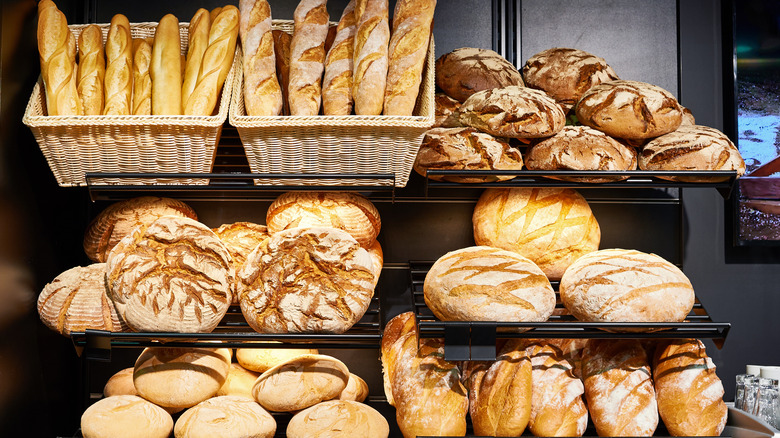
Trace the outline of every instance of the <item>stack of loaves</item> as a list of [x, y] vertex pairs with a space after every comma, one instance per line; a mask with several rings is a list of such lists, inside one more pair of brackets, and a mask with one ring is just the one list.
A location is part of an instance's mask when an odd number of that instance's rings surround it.
[[43, 0], [38, 5], [38, 45], [48, 116], [96, 115], [211, 115], [215, 109], [224, 83], [232, 64], [238, 35], [239, 13], [236, 7], [227, 5], [212, 14], [200, 8], [193, 17], [186, 35], [187, 45], [182, 48], [179, 21], [174, 15], [166, 14], [156, 26], [153, 38], [133, 38], [134, 31], [127, 18], [121, 14], [114, 15], [108, 28], [92, 24], [81, 29], [77, 40], [67, 23], [64, 15], [51, 0]]

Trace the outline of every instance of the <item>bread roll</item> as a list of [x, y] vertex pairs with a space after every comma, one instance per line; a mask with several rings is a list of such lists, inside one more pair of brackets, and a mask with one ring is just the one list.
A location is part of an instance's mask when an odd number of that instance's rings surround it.
[[652, 436], [658, 424], [658, 410], [648, 361], [644, 350], [637, 340], [590, 339], [583, 353], [583, 374], [586, 399], [591, 418], [599, 436]]
[[332, 46], [326, 56], [322, 92], [323, 114], [328, 115], [350, 115], [353, 107], [352, 85], [354, 41], [354, 37], [357, 29], [357, 23], [355, 15], [355, 0], [351, 0], [345, 8], [339, 21], [335, 38]]
[[682, 322], [694, 306], [695, 296], [691, 283], [682, 271], [673, 264], [654, 254], [649, 254], [634, 250], [606, 249], [587, 254], [578, 259], [566, 270], [559, 287], [561, 301], [574, 317], [583, 321], [608, 322]]
[[113, 375], [106, 383], [103, 390], [103, 396], [108, 397], [119, 395], [138, 395], [133, 382], [133, 376], [134, 368], [130, 367], [121, 370]]
[[319, 114], [321, 101], [321, 81], [324, 68], [325, 54], [324, 44], [327, 36], [329, 15], [326, 6], [327, 0], [301, 0], [295, 10], [294, 17], [294, 31], [291, 42], [290, 55], [290, 73], [288, 89], [288, 97], [291, 116], [310, 116]]
[[105, 279], [106, 263], [96, 263], [85, 267], [74, 267], [58, 275], [52, 282], [45, 285], [37, 301], [37, 307], [40, 318], [46, 326], [55, 331], [69, 337], [71, 332], [82, 332], [86, 329], [103, 330], [114, 332], [129, 331], [128, 326], [118, 314], [113, 302], [107, 297]]
[[231, 363], [227, 377], [224, 383], [217, 393], [217, 396], [238, 396], [250, 399], [254, 401], [252, 394], [252, 387], [260, 374], [246, 369], [239, 364], [235, 363]]
[[318, 354], [318, 349], [292, 348], [282, 347], [284, 348], [240, 348], [236, 349], [236, 359], [242, 367], [255, 372], [262, 373], [279, 364], [304, 355]]
[[389, 425], [384, 416], [370, 406], [358, 402], [341, 400], [333, 400], [320, 403], [295, 414], [289, 423], [286, 432], [288, 438], [333, 437], [354, 438], [387, 438], [389, 434]]
[[181, 64], [181, 51], [178, 20], [173, 14], [166, 14], [160, 21], [155, 32], [154, 44], [152, 50], [152, 59], [149, 69], [152, 80], [152, 115], [177, 115], [182, 113], [182, 103], [181, 99], [182, 87]]
[[[247, 257], [256, 246], [270, 237], [266, 226], [248, 222], [236, 222], [231, 224], [224, 224], [213, 230], [225, 245], [230, 253], [232, 261], [232, 265], [237, 273], [245, 262]], [[235, 288], [231, 305], [238, 305], [238, 295]], [[238, 281], [237, 277], [234, 287], [237, 287]]]
[[184, 65], [183, 81], [181, 88], [181, 102], [186, 103], [194, 90], [197, 82], [200, 69], [202, 64], [203, 56], [208, 45], [208, 41], [211, 24], [211, 18], [209, 12], [205, 9], [201, 8], [196, 11], [189, 24], [188, 29], [188, 47]]
[[78, 68], [75, 62], [75, 39], [67, 25], [66, 16], [52, 3], [39, 7], [37, 35], [41, 67], [41, 75], [44, 82], [44, 86], [48, 115], [81, 115], [83, 111], [77, 89]]
[[337, 398], [340, 400], [347, 400], [359, 402], [363, 402], [368, 397], [369, 391], [367, 383], [361, 378], [353, 373], [350, 373], [346, 388], [341, 392]]
[[103, 115], [128, 115], [132, 113], [133, 70], [132, 63], [132, 41], [128, 18], [121, 14], [116, 14], [112, 18], [105, 45], [106, 63], [106, 69], [104, 87], [105, 97]]
[[272, 32], [274, 39], [274, 49], [276, 64], [277, 77], [282, 91], [283, 100], [282, 115], [290, 115], [288, 94], [289, 80], [290, 52], [290, 47], [292, 39], [291, 35], [281, 30], [273, 30]]
[[186, 410], [175, 423], [174, 432], [176, 438], [244, 437], [261, 438], [272, 438], [276, 431], [276, 421], [269, 413], [252, 400], [244, 397], [228, 396], [219, 396], [204, 401]]
[[132, 395], [119, 395], [101, 399], [85, 410], [81, 418], [81, 433], [84, 438], [168, 438], [172, 431], [174, 423], [170, 415], [162, 408], [140, 397]]
[[493, 50], [466, 47], [457, 49], [443, 55], [437, 59], [435, 67], [436, 77], [436, 84], [446, 95], [463, 103], [474, 93], [495, 88], [503, 88], [509, 86], [524, 86], [522, 76], [515, 66]]
[[232, 285], [235, 274], [227, 248], [208, 227], [192, 219], [166, 216], [154, 221], [151, 225], [139, 227], [120, 241], [110, 252], [107, 259], [106, 277], [111, 296], [119, 313], [134, 331], [162, 332], [207, 333], [212, 331], [226, 313], [232, 299]]
[[578, 192], [570, 189], [549, 188], [549, 189], [512, 188], [510, 189], [487, 189], [479, 198], [472, 217], [475, 243], [479, 245], [492, 246], [516, 252], [530, 259], [540, 267], [550, 280], [559, 280], [569, 265], [583, 255], [598, 249], [601, 234], [598, 223], [593, 215], [587, 202]]
[[271, 8], [266, 0], [240, 0], [239, 7], [241, 13], [239, 31], [243, 50], [244, 92], [244, 100], [247, 116], [275, 116], [281, 113], [283, 101], [281, 89], [276, 75], [273, 33], [271, 29]]
[[133, 39], [133, 84], [132, 113], [135, 115], [151, 115], [152, 107], [152, 81], [150, 73], [150, 68], [152, 57], [152, 46], [143, 39]]
[[448, 119], [452, 114], [456, 110], [460, 107], [461, 103], [443, 93], [436, 93], [434, 98], [435, 106], [435, 120], [433, 128], [439, 127], [443, 125], [444, 121]]
[[353, 87], [352, 91], [356, 115], [377, 115], [382, 114], [388, 69], [388, 46], [390, 38], [390, 31], [388, 19], [388, 0], [367, 0], [362, 15], [358, 18], [354, 44], [353, 60]]
[[103, 110], [104, 93], [103, 88], [105, 73], [105, 60], [102, 31], [97, 25], [92, 24], [83, 29], [78, 40], [79, 57], [77, 91], [84, 110], [84, 115], [101, 115]]
[[384, 107], [384, 115], [390, 115], [411, 116], [417, 100], [428, 50], [436, 0], [403, 0], [396, 3], [393, 17], [392, 34], [389, 44], [389, 58]]

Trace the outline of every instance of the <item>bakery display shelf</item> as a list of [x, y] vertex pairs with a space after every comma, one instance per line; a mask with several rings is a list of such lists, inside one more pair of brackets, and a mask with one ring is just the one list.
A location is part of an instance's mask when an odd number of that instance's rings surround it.
[[557, 282], [552, 283], [556, 291], [556, 308], [551, 317], [546, 322], [525, 322], [441, 321], [436, 318], [425, 303], [423, 289], [425, 277], [433, 262], [427, 261], [411, 261], [409, 270], [414, 313], [417, 318], [418, 330], [421, 338], [444, 338], [446, 359], [454, 361], [461, 360], [496, 360], [496, 339], [521, 338], [558, 338], [562, 339], [579, 338], [623, 339], [677, 339], [684, 338], [711, 339], [718, 348], [722, 347], [730, 329], [730, 323], [713, 321], [698, 298], [685, 321], [672, 323], [626, 322], [585, 322], [576, 320], [564, 307], [557, 292]]

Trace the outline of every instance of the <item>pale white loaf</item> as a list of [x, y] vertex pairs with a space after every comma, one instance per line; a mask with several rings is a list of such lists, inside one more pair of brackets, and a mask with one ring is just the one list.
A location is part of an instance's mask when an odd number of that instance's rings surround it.
[[260, 374], [246, 369], [237, 363], [231, 363], [227, 377], [224, 383], [217, 393], [217, 396], [240, 396], [254, 400], [251, 391], [256, 380]]
[[285, 346], [278, 348], [240, 348], [236, 349], [236, 359], [242, 367], [258, 373], [262, 373], [279, 364], [304, 355], [311, 354], [318, 354], [318, 349], [290, 348]]
[[173, 421], [170, 415], [162, 408], [140, 397], [132, 395], [119, 395], [105, 398], [93, 404], [81, 416], [81, 433], [84, 438], [168, 438], [173, 428]]
[[378, 411], [367, 405], [353, 401], [339, 400], [332, 400], [323, 402], [299, 412], [291, 419], [286, 431], [287, 438], [325, 438], [329, 437], [350, 438], [387, 438], [389, 434], [389, 426], [386, 419]]
[[174, 432], [176, 438], [246, 437], [259, 438], [272, 438], [276, 430], [276, 422], [272, 416], [253, 400], [244, 397], [228, 396], [219, 396], [204, 401], [186, 410], [175, 423]]

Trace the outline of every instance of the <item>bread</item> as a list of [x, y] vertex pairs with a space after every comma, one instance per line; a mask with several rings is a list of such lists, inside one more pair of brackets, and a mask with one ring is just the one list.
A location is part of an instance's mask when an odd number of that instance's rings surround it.
[[493, 50], [466, 47], [457, 49], [443, 55], [437, 59], [435, 67], [436, 84], [446, 95], [463, 103], [473, 94], [481, 91], [512, 86], [524, 86], [522, 76], [515, 66]]
[[275, 116], [281, 113], [283, 101], [281, 89], [276, 74], [276, 58], [274, 52], [274, 42], [271, 27], [271, 8], [266, 0], [243, 0], [239, 1], [240, 17], [239, 33], [243, 50], [244, 100], [247, 116]]
[[92, 24], [84, 28], [78, 38], [79, 59], [77, 87], [78, 95], [81, 101], [85, 115], [98, 115], [102, 114], [104, 98], [103, 86], [105, 74], [105, 60], [102, 30], [96, 25]]
[[222, 91], [222, 87], [231, 68], [235, 53], [235, 48], [237, 43], [239, 27], [239, 10], [235, 6], [225, 5], [211, 23], [208, 46], [204, 52], [200, 70], [194, 90], [186, 102], [182, 102], [185, 115], [201, 115], [208, 116], [212, 115]]
[[321, 82], [326, 54], [324, 45], [328, 31], [328, 23], [329, 17], [326, 5], [326, 0], [301, 0], [295, 10], [294, 15], [294, 31], [291, 42], [290, 55], [290, 67], [288, 91], [288, 97], [291, 116], [311, 116], [319, 114], [321, 102]]
[[188, 47], [185, 59], [183, 78], [181, 89], [181, 102], [186, 103], [194, 90], [196, 85], [204, 54], [207, 47], [211, 24], [211, 18], [209, 13], [206, 9], [200, 8], [196, 12], [190, 21], [188, 28]]
[[680, 107], [682, 111], [682, 121], [681, 126], [686, 125], [696, 125], [696, 123], [695, 118], [690, 109], [681, 105], [680, 106]]
[[227, 248], [209, 228], [193, 219], [165, 216], [146, 226], [141, 226], [125, 237], [112, 249], [107, 258], [106, 277], [112, 300], [121, 316], [133, 330], [143, 332], [161, 332], [208, 333], [214, 329], [226, 313], [232, 299], [232, 285], [235, 274]]
[[[653, 171], [664, 170], [680, 171], [691, 170], [736, 170], [738, 178], [745, 174], [745, 163], [738, 149], [725, 134], [716, 129], [699, 125], [686, 125], [678, 128], [677, 130], [654, 139], [647, 143], [640, 153], [639, 162], [640, 169]], [[658, 176], [664, 179], [687, 182], [712, 182], [719, 178], [675, 176]], [[729, 179], [725, 176], [722, 180]]]
[[38, 48], [41, 66], [41, 75], [43, 80], [48, 114], [52, 116], [63, 115], [81, 115], [83, 111], [77, 88], [78, 68], [75, 62], [75, 38], [68, 27], [65, 15], [52, 3], [47, 3], [39, 7], [37, 32]]
[[118, 314], [116, 308], [106, 293], [105, 274], [106, 267], [105, 263], [97, 263], [82, 267], [74, 267], [62, 273], [44, 287], [37, 300], [37, 307], [40, 318], [46, 326], [55, 331], [69, 337], [71, 332], [82, 332], [86, 329], [103, 330], [114, 332], [129, 331], [128, 326]]
[[140, 396], [162, 407], [188, 408], [216, 395], [226, 380], [229, 370], [231, 351], [226, 349], [149, 347], [143, 350], [135, 362], [133, 377], [134, 386]]
[[391, 389], [392, 403], [396, 408], [396, 420], [400, 430], [405, 438], [420, 436], [464, 436], [466, 432], [466, 415], [468, 408], [468, 397], [465, 389], [460, 380], [460, 375], [457, 365], [444, 360], [444, 346], [442, 340], [430, 338], [419, 342], [414, 315], [411, 311], [395, 316], [386, 326], [382, 337], [381, 354], [384, 375]]
[[288, 93], [289, 81], [290, 47], [292, 39], [291, 35], [281, 30], [273, 30], [272, 32], [274, 39], [274, 49], [276, 64], [276, 71], [282, 92], [283, 100], [282, 115], [290, 115]]
[[387, 438], [389, 434], [389, 425], [384, 416], [370, 406], [358, 402], [341, 400], [333, 400], [320, 403], [295, 414], [289, 422], [286, 432], [288, 438], [333, 437], [356, 438]]
[[242, 312], [251, 327], [261, 333], [343, 333], [362, 318], [369, 306], [373, 295], [374, 281], [372, 261], [367, 252], [346, 232], [333, 228], [313, 227], [309, 228], [293, 228], [275, 233], [252, 252], [238, 275], [240, 281], [238, 292]]
[[501, 188], [485, 190], [478, 200], [472, 217], [474, 238], [477, 245], [492, 246], [516, 252], [528, 258], [538, 265], [550, 280], [559, 280], [569, 265], [583, 255], [598, 249], [601, 234], [599, 225], [586, 200], [577, 192], [570, 189], [548, 188]]
[[466, 388], [468, 393], [469, 403], [469, 416], [474, 415], [477, 407], [477, 397], [479, 393], [479, 389], [485, 374], [490, 367], [496, 361], [463, 361], [460, 366], [461, 372], [461, 381]]
[[390, 36], [388, 4], [388, 0], [367, 0], [362, 15], [358, 17], [353, 56], [353, 86], [352, 91], [356, 115], [377, 115], [382, 114], [388, 69], [388, 47]]
[[[510, 146], [508, 142], [479, 131], [474, 128], [435, 128], [425, 132], [422, 142], [413, 166], [414, 170], [422, 176], [427, 176], [427, 170], [521, 170], [523, 166], [523, 160], [520, 151]], [[514, 175], [476, 176], [472, 177], [462, 176], [432, 176], [428, 177], [433, 180], [466, 183], [476, 183], [512, 180]]]
[[648, 361], [644, 350], [637, 340], [590, 339], [583, 352], [583, 376], [586, 399], [592, 421], [599, 436], [652, 436], [658, 424], [658, 410]]
[[214, 22], [216, 18], [222, 10], [224, 8], [220, 7], [215, 7], [209, 12], [210, 22], [212, 23]]
[[369, 391], [367, 383], [361, 378], [353, 373], [350, 373], [348, 381], [346, 386], [338, 396], [338, 400], [347, 400], [359, 402], [363, 402], [368, 397]]
[[358, 22], [360, 18], [361, 18], [366, 8], [368, 1], [369, 0], [356, 0], [355, 5], [355, 17]]
[[265, 408], [271, 411], [286, 412], [301, 410], [321, 402], [336, 398], [346, 387], [349, 377], [349, 370], [341, 361], [330, 356], [322, 355], [303, 355], [277, 365], [262, 374], [255, 383], [252, 393], [256, 401]]
[[653, 362], [653, 373], [659, 414], [671, 436], [720, 436], [724, 429], [727, 420], [728, 408], [723, 400], [724, 388], [716, 373], [716, 367], [706, 353], [704, 344], [700, 340], [692, 339], [680, 339], [663, 342], [657, 350]]
[[464, 126], [470, 126], [498, 137], [521, 138], [539, 138], [552, 136], [561, 130], [565, 124], [565, 116], [559, 105], [551, 98], [541, 91], [518, 86], [510, 86], [502, 88], [481, 91], [470, 96], [451, 116]]
[[152, 80], [150, 74], [150, 68], [152, 56], [152, 46], [144, 39], [133, 39], [133, 84], [132, 115], [151, 115], [152, 107]]
[[266, 411], [252, 400], [244, 397], [228, 396], [219, 396], [204, 401], [186, 410], [175, 423], [174, 432], [176, 438], [209, 438], [217, 436], [224, 436], [263, 438], [272, 438], [276, 431], [276, 420]]
[[[237, 273], [245, 262], [247, 257], [256, 246], [270, 237], [266, 226], [248, 222], [236, 222], [231, 224], [223, 224], [219, 228], [213, 229], [215, 233], [225, 245], [230, 253], [234, 269]], [[238, 305], [238, 294], [234, 290], [232, 305]], [[236, 278], [236, 288], [238, 279]]]
[[[637, 166], [637, 155], [634, 149], [608, 136], [602, 132], [586, 126], [565, 126], [560, 132], [532, 146], [526, 153], [526, 167], [530, 170], [539, 170], [554, 171], [558, 170], [607, 171], [636, 170]], [[550, 178], [575, 182], [600, 183], [627, 179], [629, 176], [579, 177], [568, 177], [550, 176]]]
[[389, 44], [388, 54], [389, 58], [388, 64], [387, 83], [385, 92], [384, 115], [411, 116], [417, 100], [428, 50], [429, 42], [433, 21], [436, 0], [403, 0], [396, 3], [393, 16], [392, 35]]
[[443, 93], [436, 93], [434, 98], [435, 106], [435, 121], [433, 126], [434, 128], [442, 126], [445, 120], [446, 120], [460, 107], [461, 103]]
[[260, 374], [246, 369], [237, 363], [231, 363], [226, 379], [224, 383], [217, 392], [216, 396], [240, 396], [254, 401], [251, 391], [254, 384]]
[[117, 13], [112, 18], [105, 45], [106, 63], [106, 70], [104, 82], [104, 90], [105, 94], [103, 115], [128, 115], [132, 113], [133, 70], [132, 63], [132, 41], [129, 22], [126, 16]]
[[138, 395], [133, 382], [133, 374], [134, 368], [130, 367], [121, 370], [113, 375], [106, 383], [103, 390], [103, 396], [108, 397], [119, 395]]
[[236, 349], [236, 359], [242, 367], [255, 372], [262, 373], [279, 364], [304, 355], [319, 354], [317, 349], [281, 347], [283, 348], [240, 348]]
[[439, 258], [427, 273], [424, 284], [424, 297], [426, 304], [437, 318], [446, 321], [491, 321], [514, 322], [530, 321], [535, 322], [547, 320], [555, 307], [555, 294], [545, 274], [530, 260], [514, 252], [502, 250], [498, 248], [477, 246], [452, 251]]
[[576, 338], [574, 339], [545, 339], [546, 343], [555, 347], [560, 350], [565, 360], [572, 364], [572, 372], [577, 379], [582, 379], [582, 352], [587, 343], [588, 339]]
[[84, 238], [83, 245], [86, 254], [92, 261], [101, 262], [106, 261], [107, 254], [120, 240], [138, 226], [150, 224], [162, 216], [174, 216], [187, 217], [197, 220], [197, 214], [190, 206], [180, 201], [169, 198], [146, 196], [124, 200], [114, 203], [96, 216], [87, 227]]
[[151, 62], [149, 69], [152, 82], [152, 115], [175, 115], [182, 114], [182, 103], [181, 99], [182, 87], [181, 64], [181, 52], [179, 32], [179, 21], [173, 14], [167, 14], [161, 18], [156, 28]]
[[576, 106], [576, 116], [581, 123], [604, 132], [613, 137], [636, 140], [656, 137], [676, 130], [682, 122], [682, 112], [676, 98], [672, 94], [658, 86], [638, 81], [616, 80], [596, 85], [582, 95]]
[[654, 254], [649, 254], [634, 250], [605, 249], [582, 256], [571, 265], [564, 274], [559, 287], [561, 301], [574, 317], [583, 321], [606, 322], [682, 322], [694, 306], [695, 296], [691, 283], [682, 271], [673, 264]]
[[540, 52], [530, 57], [526, 62], [522, 70], [524, 80], [526, 86], [544, 91], [554, 99], [567, 113], [573, 108], [584, 92], [592, 87], [601, 83], [619, 79], [617, 75], [604, 59], [584, 51], [576, 49], [555, 47]]
[[119, 395], [105, 398], [96, 402], [86, 409], [81, 418], [81, 435], [85, 438], [167, 438], [171, 434], [174, 424], [170, 414], [160, 407], [140, 397], [132, 395]]
[[270, 232], [274, 233], [294, 227], [309, 227], [316, 226], [337, 228], [346, 231], [358, 241], [361, 246], [368, 247], [375, 240], [381, 229], [381, 221], [378, 211], [371, 201], [359, 194], [348, 192], [288, 192], [278, 197], [267, 210], [266, 223]]
[[328, 115], [350, 115], [353, 107], [352, 85], [354, 38], [357, 27], [355, 15], [355, 0], [351, 0], [345, 8], [339, 21], [332, 47], [326, 54], [322, 91], [323, 114]]
[[372, 271], [374, 275], [374, 287], [378, 282], [379, 278], [382, 272], [384, 259], [383, 256], [383, 251], [378, 241], [375, 240], [371, 245], [365, 248], [370, 256], [372, 263]]

